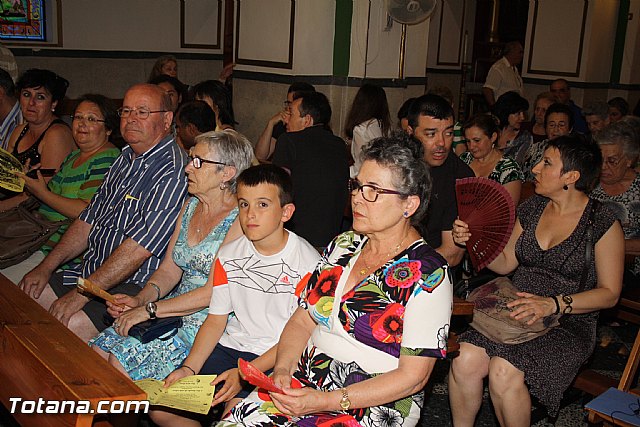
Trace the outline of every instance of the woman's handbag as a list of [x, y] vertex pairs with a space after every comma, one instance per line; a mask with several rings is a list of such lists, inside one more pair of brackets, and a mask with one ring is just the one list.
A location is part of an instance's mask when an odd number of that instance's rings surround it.
[[173, 337], [177, 333], [179, 328], [183, 325], [182, 317], [176, 316], [172, 317], [151, 319], [133, 326], [128, 330], [128, 335], [137, 339], [143, 344], [145, 344], [155, 339], [167, 340]]
[[16, 207], [0, 213], [0, 270], [16, 264], [26, 259], [43, 246], [49, 239], [61, 226], [69, 224], [72, 220], [50, 221], [37, 212], [39, 202], [34, 198], [29, 198]]
[[517, 344], [531, 340], [545, 334], [551, 329], [559, 325], [558, 319], [561, 315], [551, 315], [538, 320], [531, 325], [527, 325], [522, 319], [518, 320], [509, 316], [516, 308], [510, 308], [506, 305], [513, 300], [521, 298], [517, 295], [518, 289], [512, 284], [510, 279], [503, 277], [499, 277], [486, 284], [477, 288], [470, 293], [467, 300], [474, 302], [473, 320], [471, 326], [488, 338], [497, 343], [510, 344]]
[[[485, 336], [495, 342], [506, 344], [517, 344], [531, 340], [545, 334], [551, 329], [559, 325], [560, 314], [551, 315], [538, 320], [531, 325], [527, 325], [524, 319], [517, 320], [510, 317], [514, 308], [506, 307], [508, 303], [521, 297], [517, 296], [518, 290], [507, 277], [499, 277], [472, 291], [466, 300], [474, 302], [473, 320], [470, 325]], [[585, 289], [588, 271], [594, 258], [593, 225], [596, 211], [600, 203], [594, 199], [589, 215], [585, 233], [585, 261], [580, 280], [578, 293]]]

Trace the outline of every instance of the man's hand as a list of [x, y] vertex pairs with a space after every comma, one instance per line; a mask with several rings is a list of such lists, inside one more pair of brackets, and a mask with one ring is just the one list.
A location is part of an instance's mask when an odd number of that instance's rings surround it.
[[66, 326], [67, 326], [71, 317], [82, 309], [89, 300], [89, 298], [83, 296], [78, 293], [76, 288], [65, 295], [54, 301], [49, 310], [49, 312]]
[[287, 109], [283, 109], [270, 118], [270, 122], [274, 127], [278, 122], [282, 121], [284, 124], [289, 119], [290, 113]]
[[34, 299], [38, 299], [42, 293], [49, 280], [51, 273], [49, 270], [44, 268], [41, 265], [28, 272], [19, 283], [19, 287], [27, 294]]

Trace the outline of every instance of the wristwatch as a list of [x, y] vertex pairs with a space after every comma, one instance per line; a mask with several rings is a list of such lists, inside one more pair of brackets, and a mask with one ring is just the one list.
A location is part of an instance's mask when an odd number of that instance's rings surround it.
[[156, 319], [157, 317], [157, 306], [155, 302], [149, 302], [145, 307], [146, 310], [149, 315], [150, 319]]
[[562, 298], [563, 301], [566, 305], [563, 311], [563, 314], [571, 313], [573, 308], [572, 307], [573, 300], [571, 296], [567, 295], [563, 295]]
[[346, 388], [342, 388], [341, 390], [342, 396], [340, 403], [342, 410], [346, 411], [350, 408], [351, 404], [351, 402], [349, 399], [348, 392]]

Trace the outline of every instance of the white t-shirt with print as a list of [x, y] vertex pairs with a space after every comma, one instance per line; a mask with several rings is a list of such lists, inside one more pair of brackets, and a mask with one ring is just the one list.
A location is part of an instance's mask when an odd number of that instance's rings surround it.
[[252, 242], [244, 236], [220, 248], [214, 267], [213, 291], [208, 313], [218, 315], [229, 315], [226, 328], [219, 341], [221, 345], [241, 351], [254, 353], [260, 355], [276, 344], [286, 323], [298, 306], [298, 296], [302, 288], [297, 286], [302, 279], [307, 280], [320, 258], [318, 252], [304, 239], [289, 231], [286, 245], [279, 253], [269, 256], [262, 255], [255, 248]]

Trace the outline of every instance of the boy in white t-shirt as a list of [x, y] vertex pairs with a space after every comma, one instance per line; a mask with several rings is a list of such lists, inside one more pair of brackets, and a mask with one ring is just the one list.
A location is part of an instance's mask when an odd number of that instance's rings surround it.
[[[216, 392], [213, 405], [227, 401], [225, 413], [250, 392], [254, 387], [241, 381], [237, 367], [238, 358], [249, 360], [264, 373], [274, 366], [278, 339], [287, 321], [296, 309], [300, 288], [295, 288], [314, 268], [320, 257], [317, 251], [305, 240], [284, 228], [284, 223], [290, 219], [295, 209], [292, 203], [292, 182], [286, 171], [274, 165], [253, 166], [241, 173], [237, 180], [237, 193], [239, 209], [239, 219], [244, 235], [220, 248], [213, 270], [213, 291], [208, 316], [198, 332], [191, 350], [183, 365], [165, 379], [165, 387], [181, 378], [198, 373], [219, 375], [212, 384], [223, 384]], [[157, 425], [201, 426], [199, 422], [186, 413], [152, 410], [150, 416]]]

